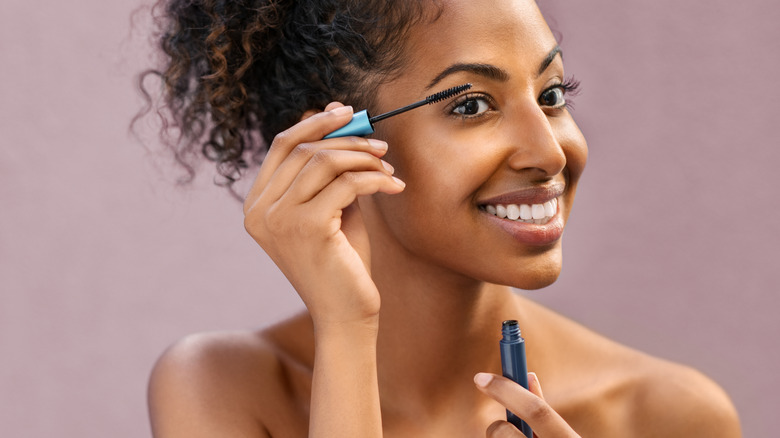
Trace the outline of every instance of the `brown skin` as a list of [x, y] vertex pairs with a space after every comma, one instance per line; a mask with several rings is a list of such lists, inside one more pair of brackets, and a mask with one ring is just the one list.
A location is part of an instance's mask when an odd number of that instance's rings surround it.
[[[521, 190], [558, 185], [566, 187], [558, 198], [561, 217], [567, 220], [587, 157], [586, 142], [566, 109], [540, 103], [540, 96], [564, 80], [560, 54], [540, 73], [540, 64], [557, 44], [532, 1], [503, 1], [445, 1], [443, 15], [431, 25], [414, 29], [407, 46], [408, 68], [377, 91], [378, 110], [390, 110], [442, 89], [470, 81], [479, 100], [480, 117], [465, 118], [452, 113], [459, 99], [433, 105], [381, 122], [374, 137], [388, 142], [353, 138], [320, 141], [322, 136], [349, 121], [351, 110], [335, 103], [277, 137], [245, 204], [246, 228], [286, 275], [307, 306], [308, 312], [261, 332], [195, 335], [173, 346], [157, 363], [150, 384], [150, 407], [155, 437], [301, 437], [305, 436], [408, 437], [522, 437], [504, 418], [507, 407], [530, 423], [539, 437], [593, 436], [604, 437], [740, 437], [735, 408], [719, 387], [695, 371], [629, 350], [515, 294], [507, 287], [538, 288], [554, 282], [561, 269], [561, 239], [540, 246], [514, 239], [482, 207], [485, 200]], [[528, 368], [536, 373], [529, 392], [501, 377], [497, 344], [500, 322], [517, 318], [527, 341]], [[454, 63], [490, 64], [506, 73], [502, 79], [473, 72], [456, 72], [428, 89], [433, 78]], [[392, 165], [399, 184], [381, 158]]]

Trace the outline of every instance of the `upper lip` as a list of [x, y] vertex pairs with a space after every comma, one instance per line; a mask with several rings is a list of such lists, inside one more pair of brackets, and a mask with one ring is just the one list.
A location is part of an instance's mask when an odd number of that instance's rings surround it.
[[537, 204], [542, 204], [546, 202], [559, 197], [564, 193], [565, 187], [565, 183], [555, 183], [547, 185], [531, 187], [510, 192], [484, 199], [478, 201], [478, 205], [509, 205], [513, 204], [517, 205], [526, 204], [530, 205]]

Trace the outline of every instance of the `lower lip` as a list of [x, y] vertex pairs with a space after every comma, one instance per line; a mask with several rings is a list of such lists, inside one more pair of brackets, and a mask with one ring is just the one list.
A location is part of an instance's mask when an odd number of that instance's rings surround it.
[[514, 238], [518, 242], [528, 245], [537, 246], [544, 246], [553, 244], [561, 239], [564, 229], [564, 222], [559, 210], [546, 224], [535, 224], [500, 218], [487, 212], [483, 212], [491, 221], [495, 223]]

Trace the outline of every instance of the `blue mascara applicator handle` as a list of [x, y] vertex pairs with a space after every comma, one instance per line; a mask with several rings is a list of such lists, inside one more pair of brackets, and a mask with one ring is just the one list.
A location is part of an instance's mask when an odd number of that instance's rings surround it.
[[354, 114], [351, 121], [346, 125], [332, 132], [324, 137], [326, 139], [331, 138], [351, 136], [363, 136], [375, 133], [369, 116], [366, 110], [362, 110]]

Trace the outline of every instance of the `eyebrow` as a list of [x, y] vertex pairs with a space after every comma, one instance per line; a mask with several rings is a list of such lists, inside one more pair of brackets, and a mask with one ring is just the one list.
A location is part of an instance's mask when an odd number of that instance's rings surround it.
[[562, 52], [560, 46], [556, 45], [548, 54], [545, 58], [540, 65], [537, 75], [538, 76], [542, 75], [546, 69], [550, 66], [555, 59], [557, 55], [561, 54], [562, 57]]
[[[510, 76], [508, 72], [496, 66], [490, 64], [476, 63], [456, 63], [446, 68], [433, 79], [425, 89], [430, 89], [446, 77], [459, 72], [466, 72], [482, 76], [488, 79], [504, 82], [508, 80]], [[560, 46], [556, 45], [546, 56], [540, 64], [537, 75], [541, 75], [550, 65], [561, 52]]]

